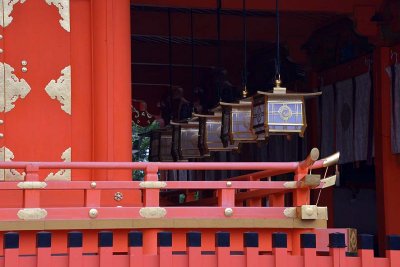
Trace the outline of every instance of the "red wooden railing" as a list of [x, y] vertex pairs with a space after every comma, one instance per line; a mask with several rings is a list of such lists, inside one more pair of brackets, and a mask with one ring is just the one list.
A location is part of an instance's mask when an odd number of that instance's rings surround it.
[[229, 232], [217, 232], [215, 238], [215, 248], [210, 251], [203, 251], [201, 247], [202, 243], [202, 234], [198, 232], [187, 232], [186, 237], [186, 249], [182, 251], [174, 251], [172, 247], [172, 232], [157, 232], [158, 248], [155, 254], [144, 254], [143, 249], [143, 237], [141, 232], [130, 232], [128, 239], [129, 249], [127, 253], [116, 253], [113, 248], [113, 232], [99, 232], [98, 237], [98, 253], [84, 254], [82, 248], [82, 232], [69, 232], [68, 237], [68, 252], [61, 254], [52, 254], [52, 236], [50, 232], [38, 232], [37, 237], [37, 246], [35, 255], [21, 255], [19, 248], [19, 233], [5, 233], [4, 240], [4, 256], [0, 257], [0, 267], [17, 267], [22, 266], [26, 267], [41, 266], [65, 266], [76, 267], [80, 266], [93, 267], [101, 266], [136, 267], [218, 267], [224, 267], [228, 266], [237, 267], [255, 266], [272, 267], [395, 267], [400, 266], [400, 236], [387, 236], [387, 254], [385, 258], [375, 258], [373, 248], [373, 237], [369, 235], [359, 235], [359, 249], [358, 254], [348, 255], [345, 251], [344, 235], [339, 233], [329, 234], [329, 252], [321, 255], [316, 248], [316, 234], [306, 233], [301, 235], [301, 255], [291, 255], [287, 249], [287, 238], [285, 233], [274, 233], [272, 237], [272, 251], [261, 251], [259, 247], [259, 235], [255, 232], [246, 232], [243, 236], [243, 251], [232, 251]]

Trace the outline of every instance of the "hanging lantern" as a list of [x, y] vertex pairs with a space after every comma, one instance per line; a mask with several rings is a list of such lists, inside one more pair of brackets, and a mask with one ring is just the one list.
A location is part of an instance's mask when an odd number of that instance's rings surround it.
[[252, 106], [251, 99], [246, 99], [236, 103], [227, 103], [221, 102], [220, 104], [222, 108], [222, 118], [221, 139], [223, 143], [224, 147], [226, 147], [230, 144], [239, 143], [252, 143], [257, 141], [257, 136], [253, 130], [252, 111]]
[[306, 122], [305, 99], [321, 95], [321, 92], [311, 93], [286, 93], [286, 88], [280, 86], [280, 80], [277, 80], [273, 92], [264, 92], [258, 91], [254, 97], [253, 95], [252, 108], [252, 112], [253, 128], [255, 132], [260, 138], [267, 137], [270, 135], [285, 135], [298, 133], [300, 137], [304, 137], [304, 132], [307, 126]]
[[166, 127], [161, 129], [155, 130], [150, 133], [150, 140], [149, 157], [149, 161], [154, 162], [170, 162], [174, 160], [171, 154], [172, 144], [172, 129], [171, 125]]
[[222, 142], [221, 137], [222, 118], [222, 114], [219, 110], [219, 112], [214, 113], [214, 115], [209, 115], [193, 114], [193, 116], [199, 118], [200, 125], [199, 140], [200, 148], [203, 150], [201, 151], [204, 155], [208, 155], [212, 151], [230, 151], [238, 149], [238, 142], [234, 142], [233, 144], [229, 144], [225, 147]]
[[205, 155], [202, 154], [199, 144], [199, 121], [195, 119], [191, 119], [188, 123], [180, 123], [170, 122], [173, 128], [172, 139], [172, 155], [175, 161], [184, 161], [189, 159], [198, 158], [203, 158]]

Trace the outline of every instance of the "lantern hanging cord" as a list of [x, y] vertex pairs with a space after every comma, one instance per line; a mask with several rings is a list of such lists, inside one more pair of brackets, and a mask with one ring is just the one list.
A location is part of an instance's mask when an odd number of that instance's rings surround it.
[[[217, 0], [217, 57], [218, 71], [222, 71], [221, 56], [221, 16], [222, 0]], [[221, 86], [222, 85], [218, 84], [217, 92], [219, 101], [221, 101]]]
[[243, 43], [244, 41], [243, 46], [244, 59], [243, 82], [244, 87], [246, 87], [247, 83], [247, 19], [246, 4], [246, 0], [243, 0]]
[[276, 0], [276, 79], [280, 80], [280, 40], [280, 23], [279, 4], [279, 0]]

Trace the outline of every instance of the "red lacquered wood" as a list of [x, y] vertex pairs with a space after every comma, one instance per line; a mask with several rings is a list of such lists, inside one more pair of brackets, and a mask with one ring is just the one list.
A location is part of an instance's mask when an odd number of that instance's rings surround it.
[[115, 263], [113, 259], [113, 247], [100, 247], [99, 250], [99, 267], [106, 267], [113, 266]]
[[215, 250], [216, 250], [217, 264], [218, 267], [227, 266], [231, 266], [231, 262], [230, 249], [231, 251], [230, 247], [216, 247]]
[[285, 201], [284, 195], [283, 193], [280, 193], [271, 195], [268, 196], [269, 202], [269, 207], [284, 207], [284, 199]]
[[[37, 190], [24, 190], [24, 207], [29, 208], [35, 208], [40, 206], [40, 192]], [[34, 165], [28, 165], [26, 168], [26, 181], [33, 181], [31, 182], [39, 181], [39, 170], [38, 166]]]
[[303, 257], [303, 262], [304, 266], [309, 267], [319, 267], [317, 264], [317, 260], [316, 249], [314, 248], [302, 248], [301, 250], [301, 254]]
[[187, 248], [188, 262], [188, 267], [201, 267], [203, 262], [202, 260], [203, 256], [201, 254], [201, 247], [189, 247]]
[[255, 247], [246, 247], [245, 249], [244, 247], [244, 252], [246, 265], [245, 266], [249, 267], [254, 266], [258, 266], [260, 262], [259, 261], [259, 248]]
[[234, 207], [235, 205], [235, 190], [233, 189], [222, 189], [218, 191], [218, 206], [223, 207]]
[[5, 249], [4, 252], [4, 266], [7, 267], [18, 267], [20, 266], [19, 261], [19, 249], [17, 248], [15, 249]]
[[51, 248], [38, 248], [37, 251], [37, 267], [47, 267], [52, 266], [52, 259], [51, 252]]
[[273, 248], [272, 251], [274, 257], [274, 261], [275, 263], [274, 267], [286, 267], [288, 266], [288, 262], [287, 257], [289, 257], [289, 255], [287, 253], [287, 248]]
[[159, 262], [159, 267], [172, 267], [174, 266], [173, 261], [172, 251], [172, 247], [160, 247], [158, 248]]
[[129, 267], [144, 267], [143, 248], [141, 247], [129, 247], [128, 251], [129, 261]]
[[330, 256], [332, 260], [332, 267], [341, 267], [345, 266], [346, 267], [346, 261], [345, 248], [330, 248], [329, 251]]
[[70, 247], [72, 248], [68, 248], [68, 267], [82, 267], [83, 265], [83, 251], [82, 247]]
[[370, 249], [359, 249], [358, 251], [358, 255], [360, 259], [362, 267], [374, 267], [374, 250]]
[[400, 266], [400, 251], [398, 250], [388, 250], [386, 253], [390, 263], [390, 267], [399, 266]]

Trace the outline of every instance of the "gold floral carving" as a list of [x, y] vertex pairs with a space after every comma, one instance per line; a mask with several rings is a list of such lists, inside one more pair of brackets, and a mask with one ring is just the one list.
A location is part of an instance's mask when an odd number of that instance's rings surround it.
[[[70, 181], [71, 179], [71, 169], [62, 169], [55, 173], [55, 175], [52, 171], [46, 178], [45, 181], [49, 181], [53, 180], [54, 181]], [[67, 148], [62, 154], [61, 159], [65, 162], [71, 162], [71, 148]]]
[[70, 0], [46, 0], [46, 3], [49, 5], [53, 4], [53, 5], [57, 7], [61, 18], [59, 21], [62, 28], [63, 28], [68, 32], [70, 32]]
[[[3, 181], [15, 181], [24, 180], [25, 176], [25, 172], [21, 173], [14, 169], [4, 169], [0, 170], [0, 180]], [[0, 150], [0, 160], [3, 161], [11, 161], [15, 158], [13, 152], [6, 147], [1, 147]]]
[[156, 181], [146, 181], [144, 182], [140, 182], [139, 185], [141, 188], [149, 188], [154, 189], [159, 188], [163, 188], [167, 186], [167, 184], [166, 182]]
[[20, 188], [23, 189], [42, 189], [46, 187], [48, 185], [44, 182], [20, 182], [16, 185]]
[[4, 0], [2, 4], [0, 6], [0, 24], [2, 27], [6, 27], [12, 22], [13, 18], [11, 15], [13, 11], [14, 5], [20, 3], [22, 4], [27, 1], [25, 0]]
[[48, 95], [53, 99], [57, 99], [61, 104], [61, 109], [67, 113], [67, 114], [71, 115], [71, 66], [66, 66], [61, 72], [62, 75], [57, 80], [51, 80], [45, 89]]
[[162, 218], [166, 216], [167, 212], [165, 208], [157, 207], [144, 207], [146, 208], [141, 208], [139, 212], [140, 216], [144, 218]]
[[14, 70], [11, 66], [6, 63], [0, 63], [0, 95], [4, 95], [4, 97], [0, 98], [0, 112], [8, 112], [15, 107], [15, 102], [20, 98], [25, 98], [28, 93], [29, 93], [31, 89], [28, 83], [24, 79], [20, 79], [14, 74]]
[[19, 219], [26, 220], [39, 220], [44, 218], [47, 216], [47, 212], [45, 209], [35, 208], [25, 208], [27, 209], [22, 209], [18, 211], [17, 215]]

